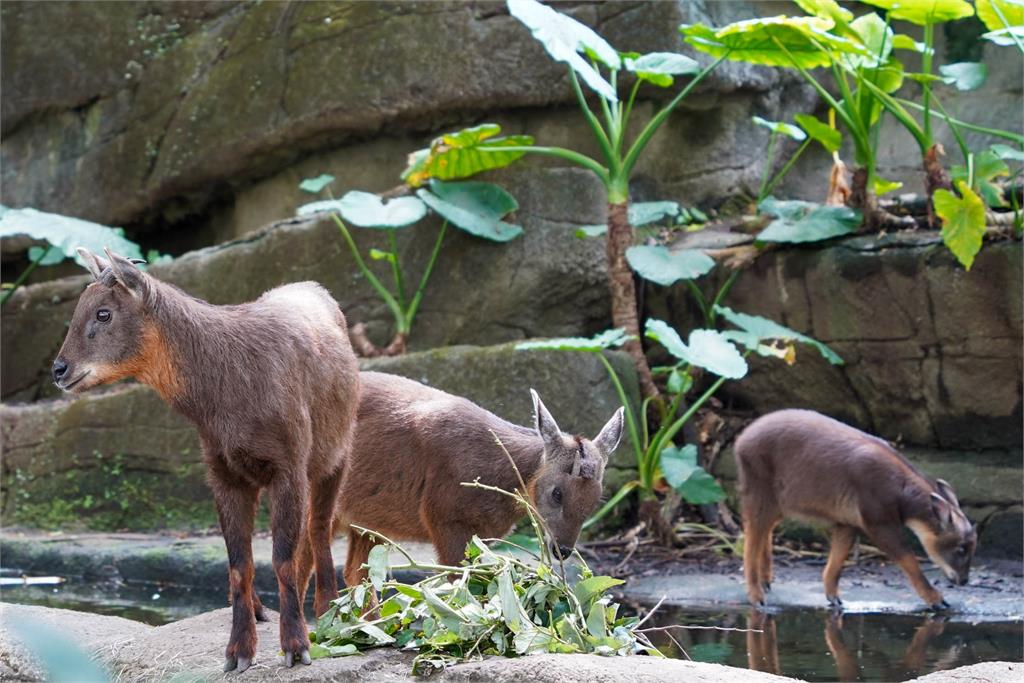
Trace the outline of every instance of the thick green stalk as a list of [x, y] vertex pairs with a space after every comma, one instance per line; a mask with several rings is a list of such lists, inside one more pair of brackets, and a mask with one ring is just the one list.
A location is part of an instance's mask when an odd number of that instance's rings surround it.
[[398, 333], [408, 333], [408, 328], [406, 324], [406, 317], [395, 298], [383, 285], [367, 266], [361, 256], [357, 247], [346, 226], [337, 213], [330, 214], [337, 225], [353, 256], [358, 266], [371, 285], [383, 299], [395, 318]]
[[723, 377], [719, 377], [694, 403], [690, 405], [686, 412], [679, 418], [666, 430], [654, 439], [657, 445], [656, 452], [660, 455], [661, 452], [690, 418], [714, 393], [728, 378]]
[[42, 252], [39, 257], [30, 263], [14, 282], [9, 289], [5, 292], [0, 300], [0, 306], [4, 305], [17, 289], [24, 284], [27, 279], [49, 253], [53, 249], [53, 244], [48, 244], [46, 248]]
[[713, 62], [699, 73], [664, 107], [648, 122], [630, 148], [622, 164], [622, 171], [628, 179], [640, 155], [650, 140], [670, 114], [689, 93], [698, 84], [727, 57], [727, 53]]
[[766, 191], [773, 166], [775, 146], [778, 138], [778, 133], [773, 130], [770, 135], [765, 162], [765, 167], [762, 176], [762, 181], [759, 190], [757, 200], [758, 206], [764, 200]]
[[814, 140], [808, 136], [797, 150], [789, 159], [779, 172], [772, 178], [763, 192], [765, 197], [769, 195], [777, 184], [785, 177], [792, 168], [803, 153], [810, 145]]
[[[613, 168], [616, 164], [617, 158], [614, 152], [612, 143], [607, 132], [603, 128], [600, 122], [590, 108], [587, 102], [574, 70], [569, 68], [570, 81], [577, 99], [578, 105], [581, 110], [595, 137], [609, 167]], [[604, 98], [600, 98], [604, 105]], [[610, 128], [612, 132], [614, 138], [614, 131]]]
[[490, 147], [485, 145], [475, 148], [480, 152], [521, 152], [556, 157], [590, 170], [596, 174], [606, 187], [610, 181], [609, 170], [597, 161], [583, 154], [568, 149], [557, 147], [525, 146], [512, 146]]
[[620, 154], [626, 131], [633, 107], [642, 81], [640, 78], [636, 78], [635, 82], [631, 90], [629, 98], [626, 104], [625, 109], [620, 118], [621, 124], [619, 135], [615, 141], [615, 148], [616, 154]]
[[[1018, 144], [1024, 145], [1024, 135], [1001, 129], [995, 129], [969, 123], [952, 117], [944, 113], [931, 111], [930, 116], [939, 118], [947, 122], [947, 124], [954, 124], [965, 130], [986, 134], [995, 137], [1012, 141]], [[894, 101], [905, 107], [919, 111], [924, 111], [923, 105], [901, 98], [893, 98]]]
[[[922, 65], [923, 71], [926, 76], [931, 76], [932, 72], [934, 35], [934, 25], [930, 22], [926, 21], [924, 28], [924, 36], [925, 50], [922, 56]], [[927, 144], [925, 148], [930, 147], [932, 138], [931, 131], [931, 119], [930, 115], [931, 105], [931, 84], [926, 78], [921, 84], [923, 89], [923, 104], [925, 116], [924, 125], [924, 135], [927, 139]]]
[[425, 270], [412, 300], [405, 314], [407, 325], [410, 329], [419, 306], [428, 280], [431, 274], [438, 257], [440, 250], [448, 225], [448, 220], [443, 221]]
[[388, 230], [389, 242], [391, 253], [388, 259], [390, 264], [396, 288], [396, 298], [400, 307], [404, 309], [406, 307], [405, 294], [405, 290], [400, 266], [398, 260], [397, 240], [395, 234], [396, 230]]
[[639, 459], [643, 451], [635, 418], [629, 403], [623, 387], [617, 374], [603, 353], [599, 351], [595, 353], [605, 368], [612, 382], [620, 402], [624, 409], [624, 415], [635, 453]]

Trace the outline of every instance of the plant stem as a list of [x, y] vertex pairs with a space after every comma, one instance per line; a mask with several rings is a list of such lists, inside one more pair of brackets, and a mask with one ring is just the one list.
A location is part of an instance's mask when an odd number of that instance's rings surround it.
[[[1003, 139], [1006, 139], [1016, 143], [1024, 145], [1024, 135], [1005, 130], [989, 128], [960, 120], [943, 113], [931, 111], [930, 116], [941, 118], [949, 124], [955, 124], [963, 129], [984, 134]], [[919, 111], [923, 111], [923, 106], [914, 102], [901, 98], [892, 98], [897, 102], [906, 107]]]
[[389, 242], [391, 253], [389, 260], [394, 278], [396, 289], [397, 298], [400, 308], [406, 309], [405, 292], [400, 266], [398, 260], [397, 240], [395, 234], [396, 230], [388, 230]]
[[712, 326], [718, 314], [716, 309], [718, 308], [722, 300], [728, 293], [741, 272], [739, 268], [735, 268], [720, 289], [716, 295], [711, 307], [712, 317]]
[[803, 153], [810, 145], [814, 140], [808, 136], [797, 150], [789, 159], [779, 172], [772, 178], [763, 191], [764, 198], [768, 196], [774, 188], [789, 172]]
[[38, 258], [32, 261], [18, 277], [7, 291], [3, 295], [0, 299], [0, 306], [4, 305], [18, 288], [23, 285], [27, 279], [46, 257], [53, 248], [53, 244], [47, 244], [46, 248], [42, 252]]
[[436, 240], [431, 254], [420, 282], [405, 315], [408, 327], [411, 328], [412, 323], [422, 299], [425, 287], [439, 255], [440, 250], [448, 225], [448, 220], [443, 221]]
[[358, 266], [371, 285], [383, 299], [395, 318], [398, 333], [408, 332], [404, 313], [395, 298], [384, 286], [368, 267], [360, 255], [358, 248], [338, 213], [331, 213], [331, 217], [336, 223]]
[[765, 199], [769, 179], [773, 166], [775, 146], [778, 138], [778, 133], [773, 130], [770, 135], [765, 162], [765, 167], [762, 176], [762, 181], [759, 190], [757, 200], [758, 206]]
[[[607, 133], [602, 126], [600, 122], [590, 108], [574, 71], [570, 66], [569, 70], [570, 80], [580, 108], [595, 137], [610, 168], [615, 165], [616, 157]], [[604, 98], [600, 99], [604, 104]]]
[[559, 147], [524, 146], [511, 146], [489, 147], [485, 145], [475, 148], [481, 152], [519, 152], [537, 154], [556, 157], [590, 170], [596, 174], [607, 187], [610, 178], [609, 171], [597, 161], [583, 154], [567, 149]]
[[[934, 33], [934, 24], [927, 20], [924, 25], [924, 36], [925, 50], [922, 56], [922, 65], [923, 71], [926, 76], [930, 76], [932, 72]], [[923, 105], [925, 117], [924, 124], [924, 136], [931, 142], [931, 87], [927, 78], [921, 82], [923, 93]]]
[[623, 161], [622, 168], [624, 174], [629, 177], [637, 160], [651, 138], [668, 116], [689, 93], [699, 83], [727, 57], [728, 53], [714, 61], [695, 76], [680, 93], [656, 114], [646, 125], [632, 145]]
[[696, 284], [693, 279], [686, 279], [686, 283], [704, 318], [706, 324], [710, 326], [711, 322], [710, 313], [704, 296], [700, 289]]
[[636, 78], [635, 82], [631, 90], [624, 112], [621, 116], [621, 124], [618, 138], [614, 141], [616, 154], [620, 154], [625, 136], [628, 123], [638, 91], [642, 82], [641, 78]]
[[692, 416], [714, 393], [728, 378], [723, 377], [719, 377], [694, 403], [690, 405], [687, 411], [656, 439], [657, 446], [656, 451], [659, 455], [666, 445]]
[[636, 419], [630, 406], [623, 387], [619, 378], [613, 367], [603, 353], [599, 351], [595, 354], [605, 368], [608, 375], [612, 382], [620, 402], [624, 409], [624, 414], [632, 443], [636, 453], [642, 453], [642, 447], [637, 427]]

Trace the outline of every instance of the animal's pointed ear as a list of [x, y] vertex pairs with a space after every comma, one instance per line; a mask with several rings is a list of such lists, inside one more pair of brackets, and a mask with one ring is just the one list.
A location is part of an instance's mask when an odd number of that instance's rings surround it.
[[130, 292], [134, 295], [141, 297], [146, 293], [148, 286], [145, 274], [136, 267], [133, 262], [112, 252], [108, 247], [104, 250], [110, 262], [110, 266], [116, 280]]
[[959, 508], [959, 502], [951, 485], [943, 479], [936, 479], [936, 487], [940, 495], [953, 505]]
[[86, 267], [96, 280], [100, 280], [103, 272], [109, 266], [109, 262], [96, 255], [84, 247], [78, 247], [76, 251]]
[[535, 428], [543, 440], [546, 445], [554, 446], [561, 443], [561, 431], [554, 419], [543, 403], [536, 391], [531, 388], [530, 391], [534, 405], [535, 419]]
[[620, 407], [602, 429], [593, 442], [598, 451], [603, 459], [607, 461], [609, 457], [615, 450], [620, 442], [623, 433], [624, 425], [624, 408]]
[[944, 497], [934, 492], [930, 494], [930, 501], [933, 514], [941, 527], [947, 527], [952, 524], [953, 518], [953, 507]]

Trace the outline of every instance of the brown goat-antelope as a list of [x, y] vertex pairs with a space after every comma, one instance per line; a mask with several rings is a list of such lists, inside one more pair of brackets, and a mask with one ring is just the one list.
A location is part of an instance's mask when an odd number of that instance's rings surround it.
[[[621, 407], [593, 440], [562, 433], [537, 394], [532, 391], [535, 413], [535, 429], [509, 423], [468, 400], [399, 376], [363, 371], [355, 443], [342, 486], [336, 522], [338, 529], [350, 524], [369, 528], [396, 540], [431, 541], [441, 564], [458, 565], [472, 536], [502, 537], [526, 511], [507, 495], [459, 484], [473, 481], [511, 491], [522, 488], [516, 473], [495, 437], [506, 447], [528, 488], [527, 493], [551, 535], [553, 550], [567, 556], [578, 537], [583, 523], [601, 501], [603, 468], [618, 444], [624, 427]], [[344, 574], [346, 585], [357, 585], [365, 576], [363, 566], [375, 541], [350, 529], [348, 554]], [[300, 586], [307, 582], [311, 565], [307, 551], [299, 561]]]
[[334, 299], [317, 283], [296, 283], [273, 289], [251, 303], [228, 306], [210, 305], [146, 274], [125, 259], [107, 250], [108, 261], [81, 248], [78, 252], [97, 281], [87, 286], [78, 303], [65, 341], [53, 365], [53, 379], [62, 390], [75, 393], [131, 376], [153, 387], [168, 403], [196, 423], [227, 549], [233, 625], [226, 653], [225, 670], [245, 671], [252, 663], [256, 646], [255, 620], [267, 618], [253, 589], [254, 570], [251, 541], [260, 489], [266, 489], [270, 500], [274, 566], [280, 594], [280, 638], [286, 666], [297, 660], [309, 664], [309, 643], [296, 581], [295, 551], [299, 544], [313, 547], [317, 572], [315, 605], [320, 614], [338, 594], [330, 546], [330, 529], [345, 462], [352, 445], [360, 379], [343, 315]]
[[830, 553], [823, 577], [826, 596], [833, 607], [840, 607], [837, 581], [859, 530], [904, 570], [915, 590], [933, 610], [949, 608], [941, 594], [931, 585], [902, 537], [904, 525], [913, 531], [929, 556], [952, 583], [966, 584], [976, 543], [976, 532], [960, 508], [952, 488], [946, 481], [930, 479], [882, 440], [811, 410], [782, 410], [761, 417], [746, 428], [736, 441], [735, 455], [739, 473], [739, 490], [744, 532], [744, 567], [749, 601], [756, 606], [764, 605], [764, 592], [770, 589], [772, 578], [772, 531], [785, 516], [824, 521], [833, 525]]

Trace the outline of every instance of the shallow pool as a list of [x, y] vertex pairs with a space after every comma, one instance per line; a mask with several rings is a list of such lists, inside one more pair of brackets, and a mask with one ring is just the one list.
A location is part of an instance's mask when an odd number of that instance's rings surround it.
[[[838, 618], [824, 610], [804, 609], [783, 610], [769, 615], [747, 610], [708, 610], [661, 606], [646, 625], [672, 628], [648, 634], [666, 655], [760, 670], [811, 681], [903, 681], [930, 672], [991, 660], [1024, 661], [1024, 625], [1020, 622], [961, 622], [932, 617], [885, 614], [850, 614]], [[227, 605], [226, 592], [197, 590], [183, 587], [133, 583], [89, 582], [72, 578], [58, 585], [3, 586], [0, 590], [0, 600], [120, 616], [153, 625], [164, 624]], [[260, 594], [267, 607], [277, 608], [277, 594]]]

